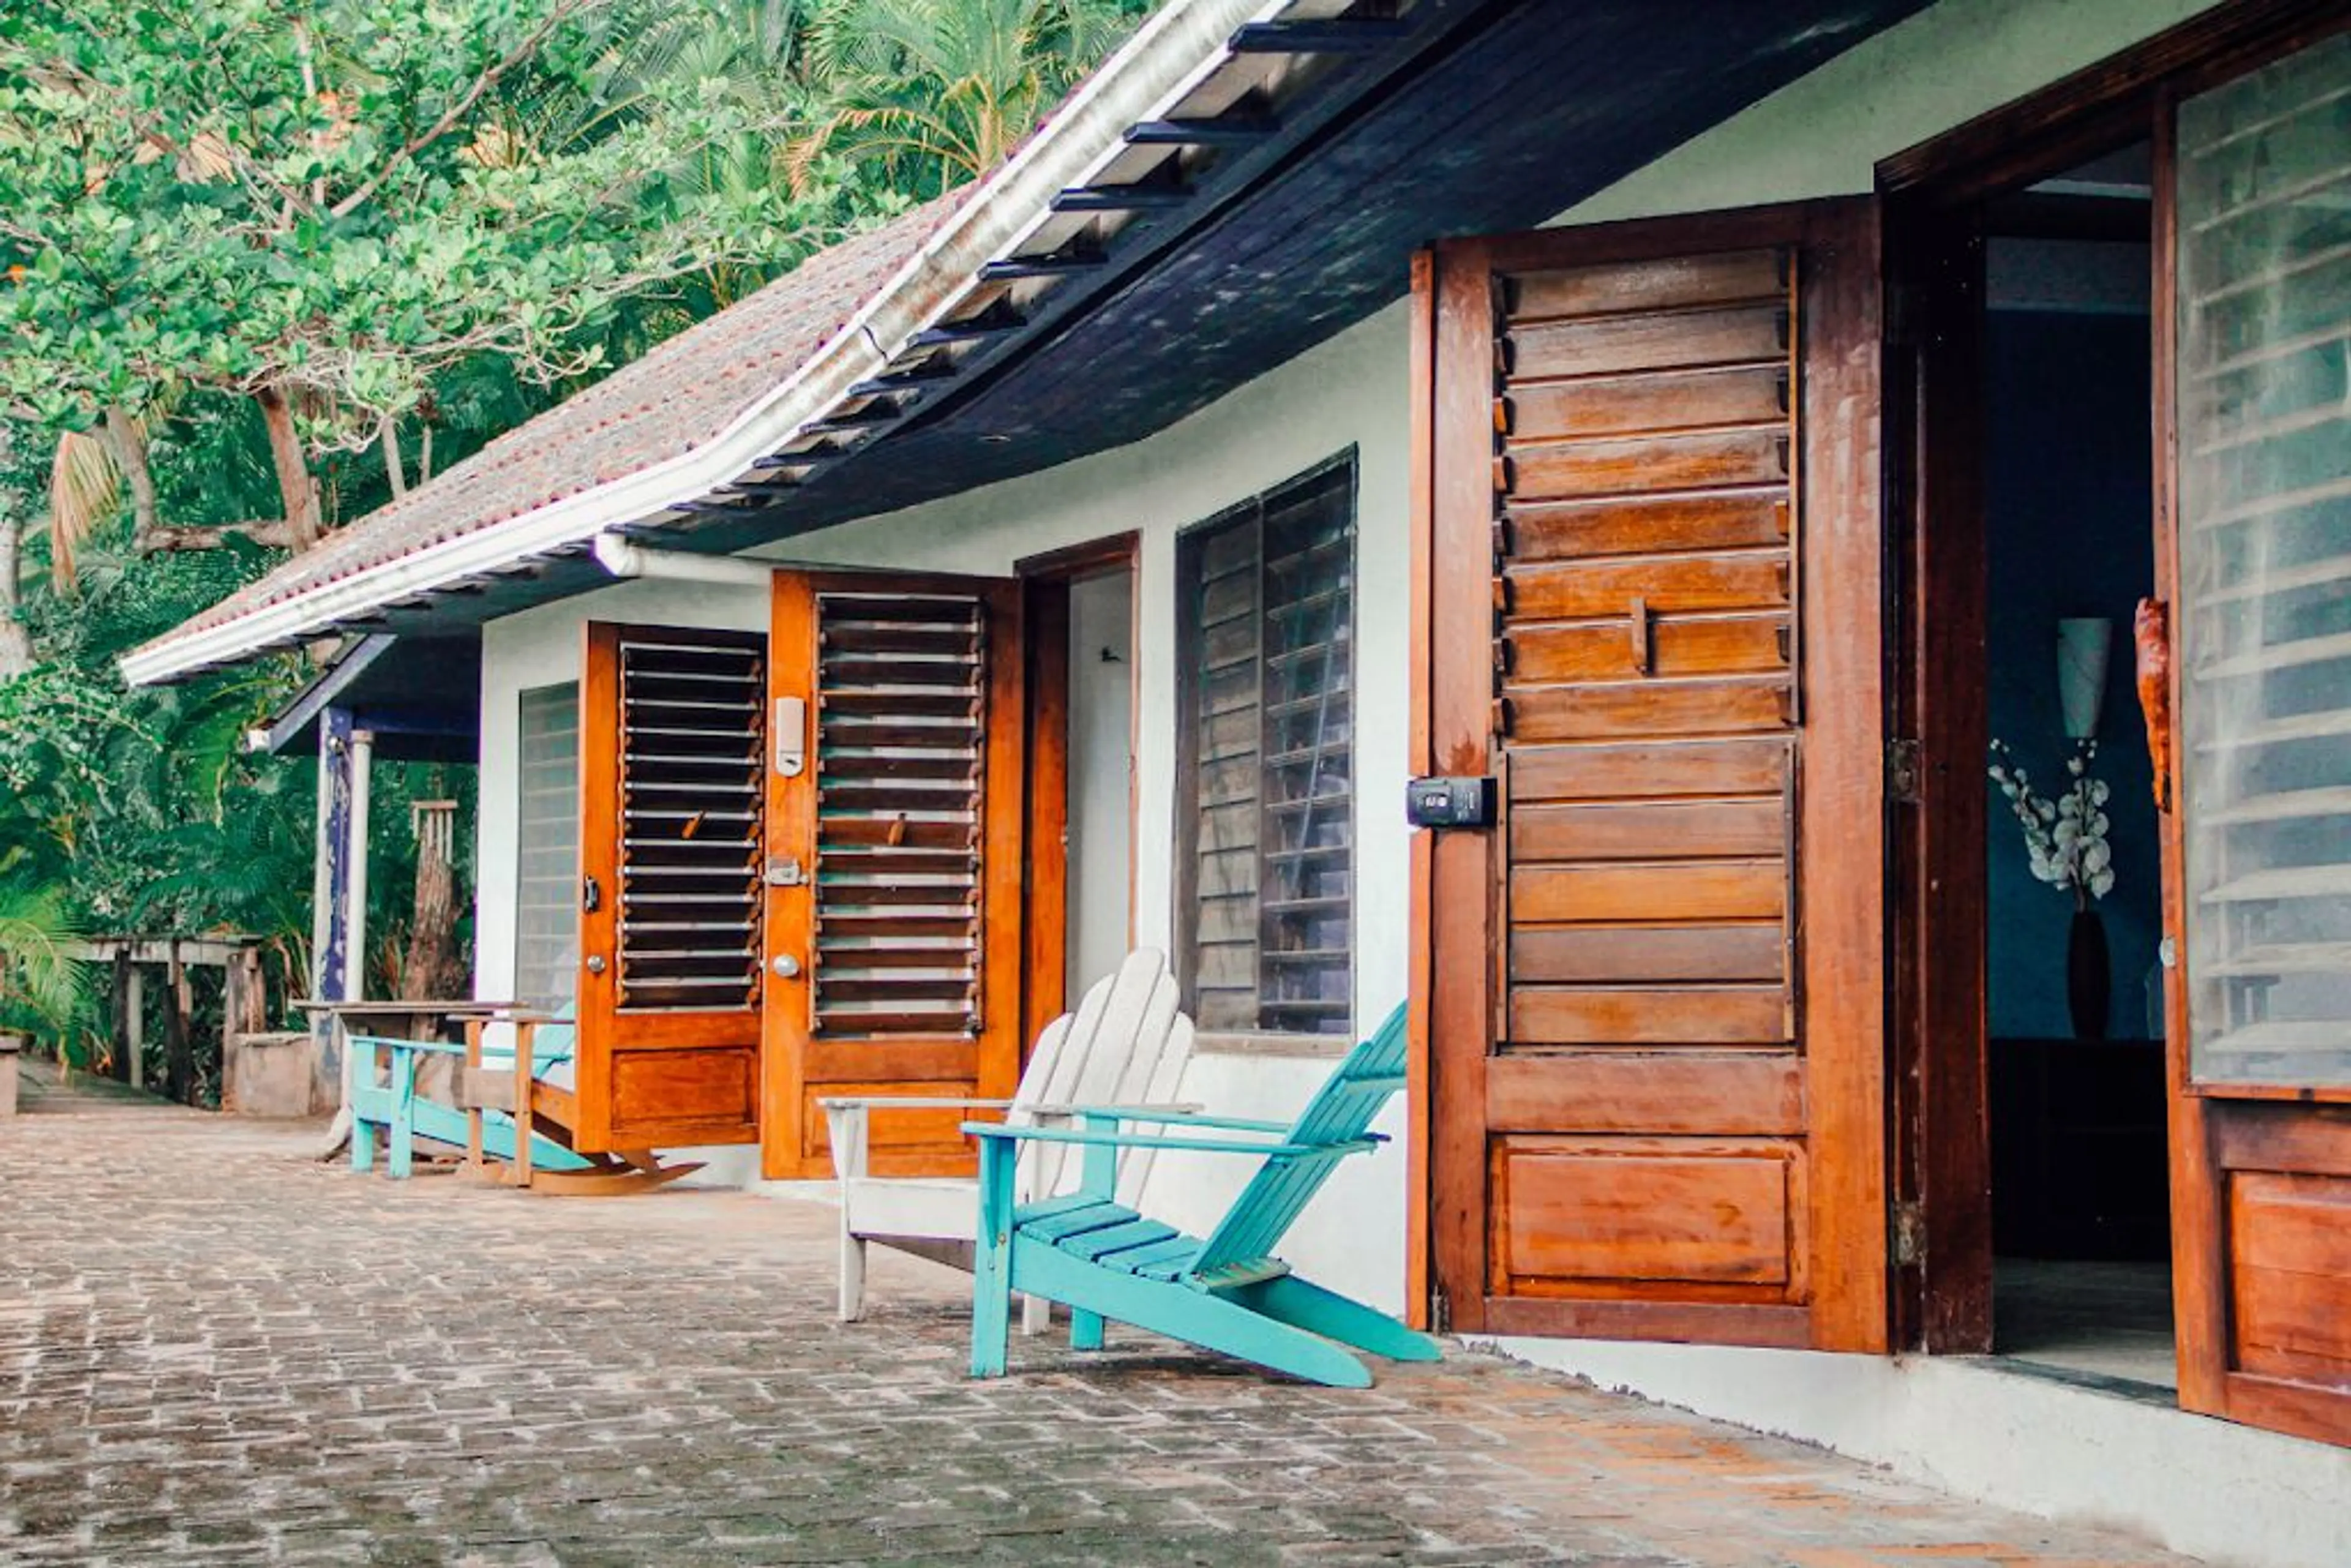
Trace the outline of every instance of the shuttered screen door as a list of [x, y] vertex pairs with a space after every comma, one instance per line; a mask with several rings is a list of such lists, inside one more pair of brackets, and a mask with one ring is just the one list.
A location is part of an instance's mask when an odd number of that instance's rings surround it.
[[2173, 505], [2158, 511], [2158, 551], [2170, 586], [2173, 811], [2168, 820], [2166, 923], [2179, 963], [2171, 988], [2175, 1280], [2183, 1405], [2335, 1443], [2351, 1442], [2351, 35], [2340, 35], [2181, 101], [2158, 167], [2158, 234], [2167, 236], [2173, 309], [2158, 328], [2158, 386], [2168, 381]]
[[[1024, 684], [1019, 584], [987, 580], [778, 573], [773, 605], [770, 709], [778, 750], [769, 771], [768, 947], [793, 973], [768, 972], [765, 1166], [771, 1177], [831, 1174], [825, 1122], [817, 1102], [827, 1094], [1009, 1095], [1019, 1074], [1022, 966]], [[967, 1172], [973, 1156], [957, 1125], [969, 1113], [946, 1108], [874, 1116], [868, 1159], [881, 1175]]]
[[1431, 1263], [1457, 1329], [1879, 1349], [1886, 1337], [1883, 1143], [1876, 263], [1869, 209], [1850, 204], [1464, 244], [1437, 252], [1426, 319], [1432, 338], [1426, 770], [1497, 774], [1502, 821], [1491, 832], [1448, 831], [1423, 856], [1431, 1113]]
[[758, 1141], [759, 1030], [761, 793], [766, 675], [765, 641], [755, 634], [590, 623], [581, 695], [581, 952], [574, 1139], [586, 1153]]

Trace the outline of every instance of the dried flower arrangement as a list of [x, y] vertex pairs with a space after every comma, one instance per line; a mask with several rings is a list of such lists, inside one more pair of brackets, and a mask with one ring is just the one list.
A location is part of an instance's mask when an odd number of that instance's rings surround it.
[[2066, 762], [2067, 782], [2054, 800], [2040, 793], [2004, 741], [1992, 740], [1989, 776], [1999, 785], [2020, 825], [2033, 877], [2074, 894], [2076, 910], [2088, 909], [2093, 899], [2103, 899], [2115, 885], [2108, 818], [2103, 808], [2110, 798], [2110, 787], [2090, 772], [2098, 745], [2095, 739], [2078, 741]]

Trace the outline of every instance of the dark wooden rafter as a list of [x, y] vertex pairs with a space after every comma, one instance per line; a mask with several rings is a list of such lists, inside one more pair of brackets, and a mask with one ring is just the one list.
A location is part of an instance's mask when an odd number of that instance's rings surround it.
[[1280, 132], [1280, 121], [1270, 113], [1228, 113], [1211, 118], [1172, 119], [1140, 122], [1129, 128], [1123, 137], [1131, 145], [1166, 145], [1210, 148], [1247, 147]]
[[1163, 212], [1180, 208], [1195, 199], [1196, 192], [1186, 183], [1137, 183], [1129, 184], [1069, 188], [1055, 195], [1050, 204], [1056, 213], [1098, 213]]
[[1019, 332], [1029, 326], [1029, 319], [1001, 298], [984, 309], [965, 319], [944, 322], [915, 334], [909, 346], [914, 349], [959, 346], [984, 341]]
[[853, 411], [838, 413], [801, 427], [803, 434], [827, 434], [862, 433], [896, 423], [905, 417], [908, 410], [904, 403], [878, 398]]
[[1391, 16], [1347, 16], [1333, 18], [1259, 22], [1245, 25], [1235, 33], [1228, 46], [1235, 54], [1363, 54], [1375, 52], [1408, 36], [1413, 28], [1410, 22]]
[[956, 371], [951, 358], [935, 351], [914, 364], [902, 370], [894, 370], [853, 384], [846, 395], [852, 397], [888, 395], [914, 391], [952, 378]]
[[1012, 256], [983, 264], [979, 276], [984, 282], [1065, 277], [1088, 272], [1105, 267], [1111, 258], [1099, 244], [1072, 245], [1054, 253], [1029, 256]]

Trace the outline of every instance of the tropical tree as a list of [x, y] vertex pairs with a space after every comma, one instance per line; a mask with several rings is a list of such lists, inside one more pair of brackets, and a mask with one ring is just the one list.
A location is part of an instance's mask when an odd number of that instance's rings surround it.
[[307, 548], [326, 528], [317, 469], [323, 454], [378, 444], [394, 490], [407, 479], [397, 433], [443, 372], [487, 355], [543, 383], [593, 371], [600, 350], [585, 332], [621, 301], [731, 257], [781, 260], [836, 232], [821, 190], [795, 204], [772, 186], [679, 187], [663, 172], [747, 128], [742, 107], [684, 77], [646, 84], [599, 135], [549, 145], [535, 138], [526, 107], [535, 99], [597, 92], [617, 0], [438, 0], [432, 5], [382, 5], [350, 0], [36, 0], [0, 16], [0, 391], [10, 413], [56, 430], [91, 432], [132, 497], [141, 548], [218, 544], [223, 529], [172, 530], [157, 516], [141, 418], [166, 398], [193, 390], [244, 400], [258, 413], [277, 483], [280, 517], [228, 526], [266, 542]]
[[876, 167], [894, 188], [925, 198], [992, 171], [1073, 83], [1119, 40], [1148, 5], [1131, 0], [820, 0], [807, 25], [808, 72], [828, 106], [793, 152], [792, 168], [804, 180], [831, 154]]

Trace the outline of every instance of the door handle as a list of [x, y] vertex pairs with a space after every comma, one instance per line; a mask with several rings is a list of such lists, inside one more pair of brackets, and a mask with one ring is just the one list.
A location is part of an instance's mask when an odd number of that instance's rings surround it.
[[776, 698], [773, 705], [772, 721], [774, 738], [774, 769], [781, 777], [797, 778], [804, 771], [806, 761], [807, 699], [796, 696]]
[[606, 959], [601, 955], [590, 955], [586, 957], [584, 967], [590, 975], [600, 976], [606, 972], [608, 967]]
[[1650, 614], [1644, 597], [1635, 595], [1631, 601], [1628, 619], [1634, 668], [1636, 674], [1646, 677], [1654, 673], [1654, 664]]
[[787, 979], [796, 978], [802, 973], [802, 967], [799, 959], [791, 955], [778, 955], [771, 961], [771, 968], [778, 977]]

